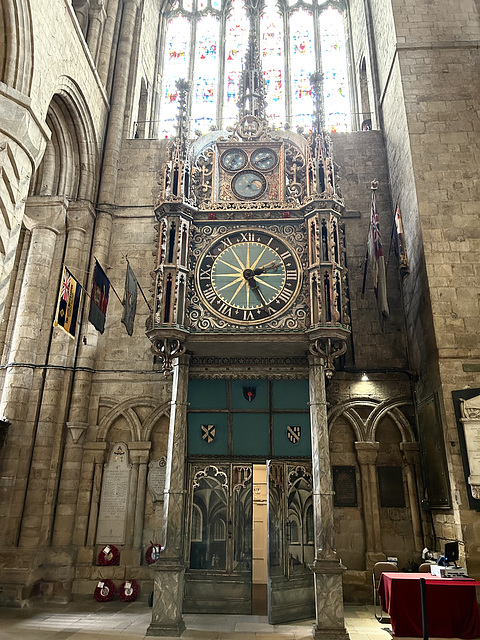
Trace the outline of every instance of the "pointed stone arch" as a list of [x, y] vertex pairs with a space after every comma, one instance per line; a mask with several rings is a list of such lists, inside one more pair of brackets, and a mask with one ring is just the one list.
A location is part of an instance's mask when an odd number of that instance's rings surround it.
[[[132, 398], [119, 403], [111, 398], [102, 398], [100, 402], [101, 406], [111, 408], [102, 418], [99, 423], [97, 435], [97, 441], [106, 441], [111, 427], [119, 417], [123, 417], [129, 426], [131, 434], [131, 441], [148, 441], [153, 428], [160, 417], [169, 414], [170, 402], [159, 404], [155, 398], [141, 396]], [[151, 409], [150, 413], [142, 420], [137, 413], [135, 409], [141, 407], [146, 407]]]
[[[383, 401], [378, 400], [370, 397], [358, 397], [356, 398], [350, 398], [337, 404], [328, 413], [329, 429], [331, 429], [336, 420], [341, 416], [345, 418], [353, 428], [359, 442], [375, 442], [376, 431], [381, 420], [388, 415], [392, 420], [402, 436], [402, 442], [416, 442], [415, 435], [411, 426], [407, 419], [400, 409], [400, 407], [413, 404], [409, 397], [399, 397]], [[366, 406], [371, 408], [371, 412], [364, 421], [354, 407]]]

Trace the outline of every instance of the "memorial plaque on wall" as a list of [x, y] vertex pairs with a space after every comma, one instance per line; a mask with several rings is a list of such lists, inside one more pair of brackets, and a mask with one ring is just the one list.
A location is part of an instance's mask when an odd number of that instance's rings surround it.
[[128, 460], [128, 449], [125, 443], [116, 443], [112, 450], [109, 461], [105, 466], [103, 474], [96, 542], [100, 544], [108, 543], [117, 544], [124, 544], [128, 509], [131, 466]]
[[426, 486], [428, 497], [429, 508], [438, 509], [451, 508], [450, 488], [447, 469], [444, 439], [436, 396], [432, 395], [417, 406], [417, 411], [420, 443], [421, 447]]
[[147, 480], [147, 484], [153, 500], [155, 502], [164, 500], [164, 494], [166, 474], [166, 457], [162, 456], [159, 460], [153, 461], [149, 463], [149, 468]]
[[451, 392], [452, 396], [457, 424], [458, 433], [469, 506], [476, 511], [480, 511], [479, 479], [480, 459], [480, 388], [466, 389]]
[[377, 468], [379, 487], [380, 506], [390, 508], [405, 508], [405, 498], [404, 489], [402, 468], [393, 466], [385, 466]]
[[355, 507], [358, 505], [357, 496], [355, 466], [333, 466], [332, 469], [334, 492], [334, 506], [339, 507]]

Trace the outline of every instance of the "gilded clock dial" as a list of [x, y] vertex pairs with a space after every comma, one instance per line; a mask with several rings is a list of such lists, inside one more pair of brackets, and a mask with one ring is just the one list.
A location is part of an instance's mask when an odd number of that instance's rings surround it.
[[236, 230], [226, 234], [212, 244], [199, 260], [196, 271], [197, 287], [205, 305], [216, 315], [236, 324], [260, 324], [278, 316], [291, 306], [299, 292], [302, 277], [301, 266], [294, 252], [282, 238], [265, 230], [249, 230], [242, 231]]
[[232, 190], [237, 197], [244, 199], [255, 199], [261, 196], [266, 191], [266, 180], [263, 175], [256, 171], [251, 170], [247, 170], [241, 172], [232, 179]]
[[221, 157], [221, 163], [224, 168], [229, 171], [236, 171], [241, 170], [245, 166], [247, 162], [247, 158], [246, 154], [243, 150], [237, 149], [231, 149], [224, 152]]
[[254, 167], [257, 169], [265, 171], [272, 169], [276, 165], [277, 161], [277, 155], [273, 150], [265, 148], [266, 149], [259, 149], [254, 152], [251, 157], [251, 161]]

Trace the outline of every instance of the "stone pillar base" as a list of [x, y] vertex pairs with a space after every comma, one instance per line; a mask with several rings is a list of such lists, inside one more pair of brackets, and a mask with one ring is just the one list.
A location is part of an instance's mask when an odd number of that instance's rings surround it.
[[146, 636], [180, 637], [186, 628], [183, 620], [179, 624], [172, 626], [165, 625], [163, 624], [151, 623], [147, 629]]
[[346, 568], [337, 559], [325, 559], [317, 558], [310, 567], [314, 574], [316, 610], [316, 622], [313, 628], [313, 637], [326, 640], [348, 640], [349, 636], [344, 624], [343, 591], [342, 576]]
[[314, 625], [313, 630], [313, 638], [320, 640], [349, 640], [349, 635], [345, 628], [342, 633], [336, 629], [328, 629], [324, 628], [320, 630], [317, 625]]
[[154, 571], [154, 589], [152, 615], [152, 620], [146, 632], [146, 636], [164, 636], [179, 637], [185, 630], [185, 625], [182, 614], [185, 566], [176, 559], [161, 558], [151, 567]]

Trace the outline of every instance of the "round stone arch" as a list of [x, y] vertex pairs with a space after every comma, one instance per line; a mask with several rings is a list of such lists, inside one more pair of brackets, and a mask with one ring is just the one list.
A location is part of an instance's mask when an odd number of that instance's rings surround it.
[[46, 123], [51, 132], [51, 137], [47, 144], [43, 158], [32, 180], [30, 188], [30, 195], [49, 196], [64, 196], [71, 200], [93, 201], [97, 179], [99, 151], [97, 138], [90, 110], [83, 92], [74, 80], [67, 76], [60, 76], [47, 112]]
[[4, 45], [0, 49], [0, 81], [12, 88], [28, 96], [30, 95], [33, 75], [33, 36], [30, 0], [4, 0], [2, 4], [2, 9], [0, 13], [0, 29], [5, 35]]

